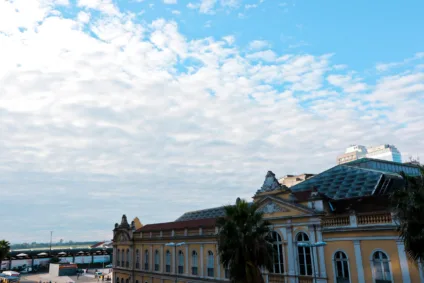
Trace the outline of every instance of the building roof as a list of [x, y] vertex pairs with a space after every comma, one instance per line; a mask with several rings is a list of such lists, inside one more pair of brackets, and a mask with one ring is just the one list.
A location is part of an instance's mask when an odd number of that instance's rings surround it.
[[178, 229], [205, 227], [211, 227], [215, 226], [216, 220], [216, 218], [205, 218], [201, 219], [189, 220], [162, 223], [148, 224], [137, 230], [137, 232], [143, 232], [160, 231]]
[[185, 213], [175, 221], [178, 221], [176, 222], [183, 221], [210, 218], [216, 218], [225, 216], [225, 210], [223, 205], [219, 207], [212, 208], [200, 210], [187, 212]]
[[[347, 199], [366, 196], [370, 196], [379, 191], [386, 190], [389, 185], [392, 186], [397, 183], [389, 181], [394, 179], [401, 180], [401, 176], [393, 172], [367, 168], [363, 168], [362, 166], [354, 166], [347, 164], [338, 165], [323, 172], [303, 182], [296, 185], [291, 188], [292, 192], [306, 191], [311, 189], [315, 189], [320, 193], [331, 199], [336, 200]], [[384, 187], [385, 183], [388, 186]]]
[[396, 162], [377, 159], [369, 158], [363, 158], [356, 160], [345, 163], [342, 165], [371, 169], [380, 170], [378, 171], [389, 173], [389, 172], [394, 173], [399, 173], [402, 171], [409, 175], [413, 176], [417, 176], [421, 174], [419, 166], [414, 164], [400, 163]]

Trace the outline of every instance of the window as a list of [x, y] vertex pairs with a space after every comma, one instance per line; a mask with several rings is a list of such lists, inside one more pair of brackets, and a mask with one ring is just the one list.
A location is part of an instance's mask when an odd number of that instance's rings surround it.
[[119, 278], [120, 277], [116, 277], [116, 283], [120, 283]]
[[129, 283], [129, 279], [125, 279], [127, 280], [124, 282]]
[[160, 263], [160, 254], [158, 250], [156, 250], [155, 253], [155, 271], [159, 271]]
[[137, 281], [136, 279], [135, 283], [139, 283], [138, 279]]
[[167, 250], [166, 253], [166, 272], [171, 272], [171, 254], [169, 250]]
[[129, 268], [130, 256], [130, 252], [128, 248], [127, 250], [126, 265], [127, 268]]
[[180, 250], [178, 253], [178, 273], [180, 274], [184, 273], [184, 255], [182, 251]]
[[124, 283], [124, 279], [122, 277], [121, 279], [121, 283]]
[[149, 253], [147, 249], [145, 251], [144, 266], [144, 270], [149, 270]]
[[348, 260], [346, 254], [343, 252], [339, 251], [335, 253], [334, 257], [334, 261], [335, 273], [336, 283], [350, 283], [349, 269], [348, 264]]
[[125, 267], [125, 253], [124, 249], [122, 250], [121, 251], [121, 266], [124, 267]]
[[225, 272], [224, 270], [225, 274], [225, 279], [230, 279], [230, 270], [228, 265], [226, 268], [225, 266]]
[[198, 257], [197, 252], [193, 250], [192, 253], [192, 275], [198, 275]]
[[272, 232], [273, 246], [273, 273], [283, 274], [284, 272], [284, 264], [283, 245], [282, 240], [280, 235], [275, 231]]
[[214, 277], [214, 255], [212, 251], [208, 251], [207, 269], [207, 273], [208, 277]]
[[[300, 275], [307, 275], [311, 276], [312, 274], [312, 265], [311, 248], [309, 247], [298, 247], [298, 249], [299, 271]], [[302, 232], [297, 235], [297, 243], [306, 242], [304, 243], [309, 243], [309, 239], [308, 235]]]
[[389, 260], [387, 256], [384, 252], [380, 251], [376, 251], [373, 255], [372, 259], [373, 269], [373, 274], [375, 281], [375, 283], [391, 283], [392, 281], [391, 277], [392, 278], [390, 269]]
[[[120, 266], [120, 249], [118, 249], [117, 252], [117, 266]], [[120, 282], [118, 281], [117, 281], [118, 283]]]
[[139, 269], [140, 267], [140, 256], [138, 248], [136, 251], [136, 269]]

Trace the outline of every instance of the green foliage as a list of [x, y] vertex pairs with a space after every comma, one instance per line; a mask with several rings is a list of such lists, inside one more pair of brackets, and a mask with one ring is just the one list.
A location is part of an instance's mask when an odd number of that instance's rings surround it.
[[218, 250], [223, 266], [229, 269], [231, 282], [238, 283], [264, 283], [261, 273], [261, 268], [272, 269], [272, 258], [273, 250], [270, 223], [263, 219], [263, 214], [257, 211], [257, 204], [249, 204], [245, 201], [238, 198], [235, 205], [225, 207], [226, 216], [222, 217], [217, 220], [217, 225], [219, 229], [218, 240]]
[[8, 241], [4, 240], [0, 240], [0, 261], [4, 259], [7, 256], [10, 251], [10, 243]]
[[402, 172], [401, 174], [405, 181], [403, 186], [393, 192], [391, 196], [392, 204], [395, 214], [395, 219], [397, 222], [401, 237], [405, 246], [405, 250], [410, 258], [416, 262], [420, 261], [424, 261], [424, 179], [424, 166], [421, 169], [421, 176], [415, 177], [408, 176]]

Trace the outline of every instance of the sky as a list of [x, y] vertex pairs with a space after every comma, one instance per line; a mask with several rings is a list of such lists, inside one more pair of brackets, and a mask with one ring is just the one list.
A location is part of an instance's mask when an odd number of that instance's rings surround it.
[[401, 151], [405, 161], [411, 156], [424, 156], [424, 16], [424, 1], [400, 1], [190, 0], [1, 0], [0, 9], [0, 236], [12, 242], [48, 242], [53, 230], [53, 240], [111, 240], [113, 227], [125, 213], [130, 220], [137, 216], [143, 224], [173, 221], [185, 212], [233, 203], [238, 196], [249, 200], [261, 185], [269, 169], [279, 177], [287, 174], [318, 173], [335, 165], [337, 156], [352, 144], [374, 145], [392, 143]]

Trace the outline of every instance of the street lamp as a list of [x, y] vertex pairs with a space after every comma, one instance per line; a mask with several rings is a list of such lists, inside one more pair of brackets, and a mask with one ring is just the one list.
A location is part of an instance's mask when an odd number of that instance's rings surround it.
[[328, 244], [325, 242], [320, 241], [312, 244], [307, 242], [303, 242], [297, 243], [297, 246], [300, 247], [309, 247], [311, 250], [311, 254], [313, 270], [314, 282], [317, 283], [316, 272], [315, 267], [314, 256], [314, 252], [313, 248], [316, 247], [326, 246]]
[[166, 244], [165, 245], [165, 246], [174, 247], [174, 269], [176, 276], [175, 282], [177, 283], [178, 281], [178, 273], [177, 268], [176, 251], [176, 247], [182, 246], [186, 244], [185, 242], [175, 243], [171, 242]]

